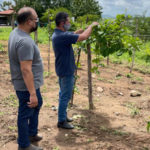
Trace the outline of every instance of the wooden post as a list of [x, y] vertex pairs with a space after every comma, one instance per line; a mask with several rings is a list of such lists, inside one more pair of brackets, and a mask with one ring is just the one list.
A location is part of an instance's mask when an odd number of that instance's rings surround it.
[[50, 28], [51, 24], [50, 19], [50, 12], [48, 8], [48, 39], [49, 37], [48, 46], [48, 72], [50, 75]]
[[87, 48], [88, 56], [87, 54], [88, 57], [87, 62], [88, 60], [87, 64], [88, 62], [88, 90], [89, 104], [89, 108], [90, 110], [94, 109], [93, 101], [92, 92], [92, 78], [91, 67], [92, 69], [91, 65], [92, 67], [91, 62], [91, 48], [90, 44], [87, 44]]
[[77, 61], [76, 65], [77, 63], [77, 68], [75, 72], [75, 76], [74, 85], [72, 93], [71, 104], [70, 102], [71, 108], [73, 106], [74, 92], [77, 79], [78, 68], [80, 60], [81, 51], [81, 47], [79, 50], [78, 48], [78, 56]]
[[[109, 62], [110, 62], [109, 58], [109, 54], [107, 57], [107, 66], [109, 66]], [[108, 47], [108, 41], [107, 43], [107, 49]]]
[[12, 30], [15, 28], [14, 19], [15, 19], [15, 15], [13, 14], [12, 13], [12, 18], [11, 22]]

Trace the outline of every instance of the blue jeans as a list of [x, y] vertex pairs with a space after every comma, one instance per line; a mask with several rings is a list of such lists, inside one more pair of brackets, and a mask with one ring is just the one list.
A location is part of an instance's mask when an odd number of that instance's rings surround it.
[[27, 104], [27, 102], [29, 102], [30, 95], [28, 91], [16, 91], [17, 96], [19, 100], [18, 117], [17, 123], [18, 127], [18, 143], [21, 148], [25, 148], [29, 146], [30, 145], [29, 136], [35, 136], [38, 132], [38, 119], [40, 108], [41, 107], [43, 102], [42, 101], [42, 97], [40, 91], [40, 89], [38, 89], [37, 88], [36, 93], [38, 100], [38, 106], [35, 108], [29, 108]]
[[59, 84], [60, 88], [59, 95], [59, 101], [58, 116], [58, 122], [61, 122], [66, 121], [67, 114], [66, 110], [67, 112], [67, 107], [70, 100], [72, 96], [72, 92], [74, 84], [74, 76], [72, 75], [73, 76], [69, 76], [59, 77]]

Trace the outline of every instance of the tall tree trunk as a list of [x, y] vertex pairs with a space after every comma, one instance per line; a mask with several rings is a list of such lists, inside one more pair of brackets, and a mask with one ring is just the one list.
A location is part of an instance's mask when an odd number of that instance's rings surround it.
[[109, 66], [109, 62], [111, 62], [109, 60], [109, 56], [107, 56], [107, 66]]

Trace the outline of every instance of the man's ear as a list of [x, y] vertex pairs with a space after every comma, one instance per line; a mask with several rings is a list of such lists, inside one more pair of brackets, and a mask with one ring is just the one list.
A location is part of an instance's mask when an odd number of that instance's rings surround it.
[[64, 26], [65, 22], [61, 22], [60, 25], [60, 26]]
[[29, 18], [26, 23], [30, 25], [31, 23], [32, 25], [32, 22]]

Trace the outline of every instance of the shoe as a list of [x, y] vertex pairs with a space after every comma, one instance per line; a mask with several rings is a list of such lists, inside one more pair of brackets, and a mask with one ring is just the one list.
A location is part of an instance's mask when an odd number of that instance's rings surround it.
[[68, 122], [72, 122], [73, 120], [74, 119], [70, 118], [67, 117], [66, 121]]
[[35, 136], [29, 136], [30, 143], [31, 142], [37, 142], [42, 140], [42, 136], [37, 135]]
[[70, 129], [74, 129], [74, 126], [70, 124], [66, 121], [62, 122], [58, 122], [57, 127], [59, 128]]
[[42, 148], [35, 146], [31, 144], [30, 145], [30, 146], [26, 148], [24, 148], [18, 147], [18, 150], [44, 150]]

